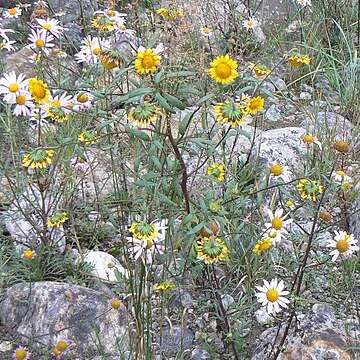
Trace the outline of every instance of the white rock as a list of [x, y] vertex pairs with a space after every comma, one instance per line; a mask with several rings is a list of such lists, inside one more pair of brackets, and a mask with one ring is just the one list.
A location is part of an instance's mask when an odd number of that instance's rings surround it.
[[117, 269], [125, 278], [128, 277], [128, 272], [120, 263], [116, 258], [109, 254], [105, 252], [99, 251], [90, 251], [84, 254], [84, 261], [94, 266], [94, 268], [91, 273], [102, 280], [113, 282], [117, 282], [118, 280], [115, 275], [115, 269]]
[[301, 92], [299, 96], [300, 100], [311, 100], [312, 96], [310, 93], [306, 92]]
[[271, 324], [274, 320], [274, 318], [270, 315], [267, 312], [265, 307], [261, 307], [263, 308], [259, 308], [255, 313], [255, 316], [258, 323], [262, 325], [267, 325]]

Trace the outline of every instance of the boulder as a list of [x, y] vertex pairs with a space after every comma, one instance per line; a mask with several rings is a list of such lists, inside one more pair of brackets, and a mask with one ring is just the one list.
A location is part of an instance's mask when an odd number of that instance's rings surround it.
[[118, 280], [114, 272], [117, 271], [122, 275], [126, 277], [128, 276], [128, 272], [120, 263], [115, 257], [105, 252], [101, 251], [90, 251], [84, 254], [84, 261], [92, 265], [94, 269], [91, 271], [92, 275], [93, 275], [101, 280], [106, 281], [113, 282], [117, 282]]
[[[350, 343], [350, 339], [346, 334], [344, 323], [335, 317], [334, 309], [329, 304], [315, 304], [312, 309], [312, 314], [308, 315], [298, 314], [297, 319], [298, 330], [294, 331], [295, 326], [292, 326], [284, 344], [284, 349], [279, 355], [278, 360], [301, 360], [305, 359], [320, 360], [330, 359], [335, 360], [351, 360], [352, 356], [348, 348]], [[259, 338], [259, 342], [255, 344], [252, 360], [262, 360], [267, 359], [272, 347], [278, 331], [278, 327], [273, 327], [264, 331]], [[283, 324], [277, 338], [277, 345], [282, 337], [285, 327]]]
[[59, 337], [70, 345], [66, 351], [67, 358], [73, 358], [89, 359], [93, 356], [106, 353], [115, 354], [124, 351], [128, 348], [128, 341], [126, 325], [127, 321], [126, 314], [124, 307], [116, 310], [110, 306], [110, 298], [100, 292], [79, 286], [58, 282], [39, 282], [31, 284], [21, 283], [14, 285], [6, 291], [0, 304], [0, 322], [20, 334], [23, 342], [35, 340], [33, 344], [43, 350], [48, 347], [50, 351]]

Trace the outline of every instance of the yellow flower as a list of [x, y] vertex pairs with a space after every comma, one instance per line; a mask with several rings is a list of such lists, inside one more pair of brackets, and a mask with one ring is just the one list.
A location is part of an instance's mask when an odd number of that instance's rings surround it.
[[116, 22], [112, 20], [108, 17], [106, 16], [100, 15], [90, 21], [92, 27], [97, 29], [102, 32], [109, 32], [115, 30], [116, 26]]
[[224, 166], [218, 163], [214, 163], [207, 168], [207, 174], [211, 176], [216, 180], [221, 182], [224, 181], [225, 175], [225, 171]]
[[310, 63], [310, 57], [306, 55], [293, 55], [295, 56], [290, 56], [288, 59], [289, 63], [294, 67], [298, 67], [304, 65], [309, 65]]
[[67, 213], [65, 212], [59, 212], [55, 214], [49, 219], [48, 218], [47, 225], [50, 227], [58, 227], [64, 223], [69, 219]]
[[299, 183], [296, 187], [300, 191], [301, 197], [301, 198], [306, 199], [308, 199], [312, 201], [316, 201], [316, 195], [319, 194], [323, 193], [323, 186], [319, 185], [317, 181], [313, 181], [306, 179], [301, 179]]
[[250, 63], [249, 66], [254, 72], [256, 76], [261, 77], [268, 75], [271, 73], [271, 70], [266, 67], [265, 65], [259, 64]]
[[24, 251], [21, 257], [27, 260], [31, 260], [32, 259], [36, 256], [36, 252], [33, 250], [29, 249]]
[[207, 264], [217, 263], [223, 260], [227, 260], [228, 254], [228, 248], [222, 239], [217, 237], [206, 237], [197, 241], [197, 245], [198, 259], [202, 260]]
[[100, 51], [100, 56], [99, 54], [100, 61], [104, 68], [108, 70], [109, 70], [113, 69], [117, 67], [119, 68], [122, 66], [123, 60], [121, 54], [116, 50], [111, 49], [108, 49]]
[[224, 56], [219, 56], [214, 59], [210, 64], [210, 69], [208, 70], [211, 77], [217, 82], [223, 84], [228, 84], [234, 81], [238, 77], [238, 73], [236, 70], [238, 66], [237, 62], [229, 57], [229, 54]]
[[45, 102], [49, 102], [50, 96], [50, 92], [48, 88], [48, 85], [42, 81], [37, 79], [38, 78], [29, 78], [28, 83], [29, 91], [35, 101], [39, 104], [44, 104]]
[[245, 99], [246, 104], [247, 102], [246, 109], [246, 110], [248, 113], [253, 115], [263, 110], [264, 106], [264, 99], [261, 97], [259, 96], [248, 99]]
[[156, 286], [156, 290], [160, 291], [165, 292], [169, 291], [175, 288], [177, 288], [176, 287], [174, 283], [170, 281], [166, 281]]
[[142, 47], [137, 53], [135, 63], [135, 70], [140, 74], [147, 74], [156, 71], [158, 66], [160, 63], [160, 57], [157, 52], [152, 49], [144, 49], [143, 51]]
[[56, 345], [55, 347], [61, 352], [63, 352], [68, 348], [68, 344], [63, 340], [59, 340]]
[[158, 119], [161, 114], [161, 110], [157, 107], [156, 106], [145, 101], [143, 104], [140, 104], [133, 109], [132, 110], [128, 115], [129, 120], [137, 126], [140, 127], [149, 125], [149, 124], [154, 122]]
[[159, 235], [158, 228], [155, 224], [148, 224], [142, 221], [140, 222], [133, 222], [129, 230], [133, 235], [133, 237], [134, 237], [140, 240], [152, 241], [153, 240]]
[[22, 165], [25, 167], [29, 167], [33, 169], [44, 168], [45, 168], [52, 163], [52, 158], [54, 154], [54, 150], [50, 150], [38, 149], [39, 150], [35, 150], [24, 157], [22, 161]]
[[86, 145], [90, 145], [95, 143], [99, 141], [98, 135], [97, 132], [85, 131], [81, 133], [80, 133], [78, 137], [78, 140], [82, 142], [85, 142]]
[[119, 299], [116, 298], [112, 300], [111, 301], [110, 303], [112, 308], [116, 310], [120, 308], [122, 303]]
[[164, 7], [157, 10], [156, 9], [156, 13], [163, 17], [165, 19], [169, 21], [173, 21], [178, 19], [179, 18], [184, 16], [184, 11], [182, 10], [172, 8], [168, 8]]
[[217, 121], [223, 124], [230, 124], [231, 127], [242, 126], [244, 123], [244, 119], [246, 114], [244, 106], [238, 103], [232, 102], [226, 99], [225, 103], [221, 103], [213, 107], [214, 111]]
[[254, 248], [253, 247], [253, 251], [255, 254], [259, 254], [269, 249], [273, 244], [271, 239], [269, 238], [265, 238], [263, 239], [258, 241]]

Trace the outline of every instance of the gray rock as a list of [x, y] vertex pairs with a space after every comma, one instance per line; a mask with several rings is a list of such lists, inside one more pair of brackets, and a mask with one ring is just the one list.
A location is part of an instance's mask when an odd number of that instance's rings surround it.
[[52, 196], [49, 191], [43, 192], [42, 195], [34, 185], [23, 190], [23, 193], [12, 204], [9, 210], [5, 213], [4, 220], [5, 227], [10, 234], [14, 241], [15, 245], [18, 250], [22, 250], [26, 244], [31, 247], [36, 247], [40, 242], [47, 245], [57, 247], [61, 253], [65, 250], [66, 241], [63, 226], [55, 227], [49, 227], [44, 225], [43, 214], [49, 217], [56, 213], [59, 208], [55, 208], [55, 203], [57, 207], [61, 206], [58, 198]]
[[183, 329], [180, 325], [176, 325], [172, 327], [163, 327], [158, 341], [159, 341], [160, 349], [166, 352], [176, 352], [178, 353], [180, 349], [184, 349], [183, 350], [191, 348], [192, 344], [194, 340], [194, 333], [188, 328]]
[[360, 241], [360, 196], [358, 196], [352, 205], [351, 209], [351, 213], [349, 217], [349, 223], [350, 231], [354, 236], [354, 237]]
[[313, 87], [304, 83], [300, 85], [300, 87], [301, 91], [305, 92], [312, 93], [314, 89], [313, 88]]
[[312, 95], [308, 92], [301, 92], [299, 95], [299, 99], [302, 100], [310, 100], [312, 99]]
[[221, 299], [223, 306], [226, 311], [230, 309], [231, 305], [235, 302], [234, 298], [230, 295], [228, 294], [226, 294], [222, 296]]
[[253, 156], [259, 158], [260, 162], [266, 167], [276, 162], [289, 166], [296, 171], [302, 171], [301, 165], [300, 156], [304, 151], [305, 148], [301, 145], [300, 137], [305, 133], [305, 129], [294, 127], [285, 127], [287, 128], [274, 129], [263, 132], [261, 136], [256, 139], [256, 143], [254, 147], [255, 150]]
[[268, 313], [264, 307], [261, 307], [255, 312], [255, 316], [257, 321], [260, 325], [268, 325], [272, 323], [273, 323], [274, 319], [275, 318], [268, 314]]
[[180, 308], [178, 307], [187, 308], [192, 308], [194, 305], [194, 300], [189, 292], [183, 289], [178, 289], [171, 298], [169, 302], [169, 306], [173, 308]]
[[282, 117], [282, 112], [280, 106], [276, 104], [272, 104], [267, 110], [265, 114], [266, 119], [269, 121], [275, 122], [280, 120]]
[[117, 271], [126, 278], [128, 276], [128, 272], [120, 263], [115, 257], [105, 252], [101, 251], [89, 251], [84, 254], [84, 261], [92, 265], [93, 269], [91, 272], [94, 276], [104, 281], [115, 282], [119, 281], [115, 274], [116, 270]]
[[[315, 304], [313, 307], [313, 313], [309, 315], [297, 314], [297, 323], [298, 327], [302, 331], [294, 331], [290, 329], [283, 351], [279, 355], [278, 360], [302, 360], [306, 359], [317, 360], [323, 360], [327, 359], [336, 360], [351, 360], [352, 356], [348, 348], [351, 339], [346, 335], [344, 324], [343, 322], [335, 318], [334, 309], [330, 306], [326, 304]], [[272, 348], [278, 330], [277, 326], [266, 330], [260, 335], [258, 344], [255, 342], [253, 360], [262, 360], [266, 359]], [[280, 330], [277, 339], [277, 344], [282, 337], [285, 328], [284, 324]]]
[[195, 347], [192, 352], [191, 355], [191, 360], [203, 360], [210, 359], [210, 354], [205, 350], [198, 347]]
[[341, 138], [350, 139], [352, 138], [352, 133], [354, 126], [351, 121], [350, 121], [341, 115], [333, 112], [327, 112], [321, 111], [308, 118], [301, 124], [304, 126], [309, 125], [309, 131], [312, 133], [322, 133], [337, 139]]
[[8, 289], [0, 305], [0, 321], [19, 333], [24, 335], [23, 341], [35, 339], [34, 346], [52, 348], [58, 336], [68, 343], [67, 357], [72, 358], [80, 357], [82, 359], [87, 359], [103, 353], [115, 354], [127, 350], [128, 346], [128, 340], [126, 326], [126, 313], [123, 307], [117, 310], [111, 308], [109, 297], [99, 292], [79, 286], [56, 282], [39, 282], [31, 284], [17, 284]]
[[280, 78], [276, 78], [273, 82], [277, 90], [284, 90], [287, 86], [284, 80]]
[[266, 89], [272, 93], [274, 93], [276, 90], [275, 86], [270, 82], [269, 81], [265, 81], [264, 83], [263, 81], [262, 87]]

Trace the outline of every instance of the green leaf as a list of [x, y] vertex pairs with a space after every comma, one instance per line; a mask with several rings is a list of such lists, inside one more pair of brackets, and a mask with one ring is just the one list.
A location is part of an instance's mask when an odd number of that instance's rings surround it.
[[180, 123], [179, 130], [180, 135], [183, 135], [188, 127], [189, 124], [191, 120], [191, 118], [193, 114], [191, 113], [189, 113], [182, 119]]
[[150, 139], [149, 135], [142, 131], [136, 128], [133, 128], [127, 125], [125, 125], [125, 130], [129, 133], [142, 140], [146, 141], [150, 141]]
[[201, 222], [189, 231], [189, 234], [194, 234], [200, 231], [203, 227], [205, 223], [205, 221], [203, 221]]
[[160, 171], [162, 170], [162, 166], [159, 160], [156, 156], [151, 156], [151, 159], [154, 164], [158, 169]]
[[96, 97], [102, 99], [106, 97], [105, 93], [100, 91], [94, 91], [90, 92]]
[[96, 128], [98, 131], [102, 131], [101, 130], [114, 122], [114, 120], [109, 120], [104, 122], [103, 122], [97, 125]]
[[155, 97], [158, 103], [166, 112], [173, 113], [175, 112], [171, 106], [161, 94], [157, 93], [156, 92]]
[[213, 94], [209, 94], [201, 98], [198, 102], [198, 104], [200, 104], [204, 102], [206, 102], [212, 99], [215, 95], [216, 94], [211, 93]]
[[167, 74], [166, 74], [165, 78], [180, 77], [190, 76], [195, 74], [194, 72], [190, 71], [178, 71], [174, 72], [171, 72]]
[[175, 203], [169, 198], [163, 194], [161, 193], [157, 193], [158, 197], [162, 200], [161, 201], [170, 206], [177, 206], [177, 204]]
[[176, 97], [172, 95], [165, 92], [164, 91], [163, 95], [165, 99], [169, 101], [168, 102], [177, 108], [181, 110], [184, 110], [186, 107], [186, 105]]
[[191, 94], [199, 96], [201, 95], [201, 93], [198, 89], [191, 87], [179, 87], [179, 89], [177, 91], [178, 94]]

